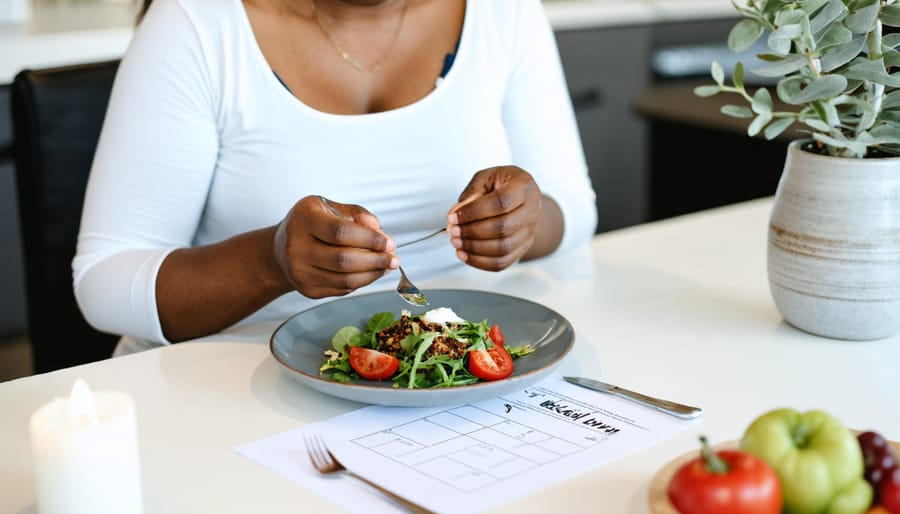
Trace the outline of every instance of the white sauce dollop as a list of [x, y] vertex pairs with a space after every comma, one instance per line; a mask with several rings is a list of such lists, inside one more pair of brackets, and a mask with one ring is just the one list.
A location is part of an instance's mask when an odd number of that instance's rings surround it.
[[463, 322], [465, 321], [456, 314], [451, 308], [445, 307], [441, 307], [427, 311], [423, 316], [424, 321], [431, 323], [438, 323], [442, 324]]

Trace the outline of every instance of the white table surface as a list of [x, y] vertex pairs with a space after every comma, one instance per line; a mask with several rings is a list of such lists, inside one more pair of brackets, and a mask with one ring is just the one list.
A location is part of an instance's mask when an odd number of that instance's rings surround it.
[[[599, 378], [625, 387], [705, 408], [699, 423], [667, 441], [496, 510], [505, 513], [585, 512], [648, 513], [648, 486], [655, 472], [671, 459], [695, 448], [697, 434], [704, 433], [715, 443], [738, 438], [754, 417], [774, 407], [824, 408], [852, 428], [877, 430], [892, 440], [900, 440], [900, 337], [871, 342], [841, 342], [799, 332], [782, 321], [769, 296], [765, 266], [765, 239], [770, 200], [765, 199], [603, 234], [580, 250], [496, 274], [474, 271], [443, 280], [418, 280], [420, 286], [484, 289], [533, 299], [559, 311], [573, 323], [578, 343], [559, 370]], [[271, 471], [232, 452], [233, 447], [359, 408], [359, 404], [322, 395], [294, 381], [270, 356], [266, 342], [273, 326], [258, 326], [243, 333], [258, 343], [238, 343], [221, 336], [36, 376], [0, 383], [0, 512], [22, 514], [36, 511], [28, 426], [29, 415], [53, 397], [66, 395], [77, 377], [84, 378], [93, 388], [123, 390], [136, 399], [146, 513], [231, 513], [334, 512], [337, 507]]]

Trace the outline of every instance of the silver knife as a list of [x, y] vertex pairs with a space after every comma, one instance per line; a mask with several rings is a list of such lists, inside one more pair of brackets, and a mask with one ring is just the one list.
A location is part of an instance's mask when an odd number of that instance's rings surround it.
[[692, 419], [697, 417], [702, 413], [702, 409], [648, 396], [613, 385], [587, 378], [565, 376], [564, 379], [569, 382], [589, 389], [610, 394], [624, 398], [659, 411], [668, 414], [684, 419]]

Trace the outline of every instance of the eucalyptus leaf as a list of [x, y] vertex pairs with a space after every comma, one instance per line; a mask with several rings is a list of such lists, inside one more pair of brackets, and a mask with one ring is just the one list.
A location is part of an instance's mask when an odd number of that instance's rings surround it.
[[864, 81], [853, 79], [848, 78], [848, 83], [847, 87], [844, 91], [852, 91], [856, 90], [862, 86], [863, 86], [864, 82]]
[[741, 106], [728, 104], [721, 107], [720, 110], [722, 113], [735, 118], [740, 118], [745, 119], [753, 117], [753, 113], [751, 109], [746, 106]]
[[900, 144], [896, 145], [890, 144], [883, 145], [879, 145], [878, 149], [882, 152], [888, 154], [896, 156], [900, 156]]
[[[812, 111], [818, 119], [827, 122], [829, 114], [826, 108], [827, 103], [818, 101], [810, 103], [803, 111]], [[829, 102], [833, 105], [833, 101]], [[839, 121], [839, 115], [838, 117], [838, 123]]]
[[[785, 10], [784, 7], [784, 0], [760, 0], [760, 9], [766, 19], [771, 20], [781, 11]], [[791, 2], [791, 9], [793, 9], [793, 2]]]
[[896, 127], [888, 124], [882, 124], [871, 130], [872, 135], [878, 140], [884, 142], [893, 142], [897, 144], [896, 142], [900, 142], [900, 127]]
[[872, 105], [868, 103], [862, 102], [859, 106], [861, 111], [861, 115], [857, 125], [857, 130], [867, 130], [873, 126], [876, 120], [877, 113]]
[[800, 8], [806, 13], [810, 16], [814, 16], [817, 11], [818, 11], [827, 5], [836, 1], [839, 3], [843, 3], [839, 0], [801, 0], [799, 3]]
[[[804, 85], [802, 81], [780, 81], [778, 85], [778, 93], [780, 98], [787, 103], [794, 105], [799, 105], [839, 95], [843, 92], [846, 86], [847, 82], [843, 76], [837, 75], [825, 75]], [[785, 87], [781, 86], [785, 83]]]
[[900, 4], [894, 3], [895, 4], [886, 5], [881, 8], [881, 11], [878, 17], [883, 24], [893, 27], [900, 27]]
[[760, 114], [767, 113], [771, 113], [772, 111], [773, 104], [771, 96], [768, 90], [764, 88], [758, 88], [754, 94], [751, 104], [751, 109], [755, 112]]
[[840, 45], [830, 48], [823, 53], [821, 57], [821, 71], [828, 72], [832, 71], [849, 62], [858, 55], [863, 49], [865, 45], [865, 38], [861, 37]]
[[882, 108], [887, 110], [892, 109], [900, 109], [900, 89], [891, 92], [885, 95], [882, 101]]
[[742, 88], [744, 87], [744, 81], [745, 73], [743, 64], [741, 62], [737, 62], [734, 67], [732, 75], [732, 80], [735, 87]]
[[818, 42], [820, 50], [822, 49], [842, 44], [851, 41], [853, 38], [853, 33], [841, 24], [838, 23], [830, 26], [820, 37]]
[[752, 70], [755, 74], [766, 77], [775, 77], [788, 75], [802, 69], [808, 65], [808, 61], [804, 56], [796, 55], [789, 55], [779, 60]]
[[798, 52], [803, 52], [807, 50], [811, 52], [816, 51], [816, 41], [812, 32], [808, 16], [804, 12], [804, 15], [800, 21], [801, 31], [801, 35], [795, 42]]
[[868, 147], [879, 142], [875, 137], [873, 137], [871, 133], [866, 130], [864, 130], [858, 134], [856, 138], [856, 141], [866, 144]]
[[711, 64], [711, 75], [715, 82], [720, 85], [723, 85], [724, 81], [724, 71], [720, 63], [714, 60]]
[[699, 97], [710, 97], [718, 94], [721, 90], [720, 86], [714, 85], [704, 85], [695, 87], [694, 94]]
[[836, 104], [832, 102], [822, 103], [822, 110], [824, 121], [828, 126], [836, 126], [840, 124], [840, 119]]
[[803, 120], [803, 123], [816, 130], [822, 132], [829, 132], [831, 128], [829, 124], [826, 123], [819, 119], [810, 118]]
[[860, 34], [868, 33], [875, 28], [881, 6], [879, 0], [860, 0], [843, 21], [844, 25], [849, 29], [855, 33]]
[[762, 53], [756, 55], [757, 59], [766, 62], [778, 62], [785, 58], [785, 56], [768, 53]]
[[900, 73], [889, 75], [886, 70], [882, 59], [875, 60], [863, 59], [859, 59], [842, 73], [848, 79], [856, 79], [866, 81], [874, 81], [892, 87], [900, 87]]
[[744, 19], [737, 23], [731, 30], [728, 36], [727, 41], [729, 48], [736, 52], [740, 52], [752, 46], [765, 31], [765, 27], [761, 24], [754, 20], [748, 19]]
[[882, 42], [883, 44], [892, 48], [897, 48], [900, 44], [900, 33], [891, 33], [893, 34], [888, 34], [884, 36]]
[[791, 24], [789, 25], [784, 25], [771, 32], [768, 38], [767, 43], [770, 49], [775, 53], [781, 55], [785, 55], [789, 54], [794, 40], [798, 38], [802, 35], [802, 27], [798, 24]]
[[[810, 18], [810, 27], [813, 33], [817, 34], [822, 31], [828, 29], [835, 22], [845, 17], [848, 11], [847, 8], [841, 0], [828, 0], [825, 4], [824, 8]], [[814, 11], [809, 11], [804, 4], [803, 9], [809, 13]]]
[[889, 69], [893, 67], [900, 67], [900, 53], [896, 50], [892, 49], [888, 49], [883, 56], [883, 60], [885, 64], [886, 69]]
[[866, 155], [867, 148], [865, 144], [845, 139], [839, 139], [823, 134], [813, 134], [813, 138], [837, 150], [836, 155], [840, 156], [862, 158]]
[[767, 126], [764, 131], [764, 135], [767, 140], [772, 140], [776, 138], [794, 123], [794, 119], [789, 117], [778, 119]]
[[782, 27], [788, 25], [801, 25], [804, 19], [808, 20], [808, 13], [801, 9], [788, 10], [778, 11], [775, 17], [775, 26]]
[[772, 118], [771, 113], [760, 113], [751, 123], [748, 127], [747, 132], [749, 136], [754, 137], [760, 133], [763, 128]]

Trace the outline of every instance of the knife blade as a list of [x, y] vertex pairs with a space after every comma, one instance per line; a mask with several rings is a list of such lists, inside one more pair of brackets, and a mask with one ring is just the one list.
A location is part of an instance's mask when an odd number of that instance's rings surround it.
[[696, 407], [684, 405], [679, 403], [652, 397], [626, 389], [599, 381], [587, 378], [565, 376], [564, 379], [569, 382], [585, 388], [621, 397], [661, 412], [675, 416], [684, 419], [692, 419], [702, 415], [702, 409]]

